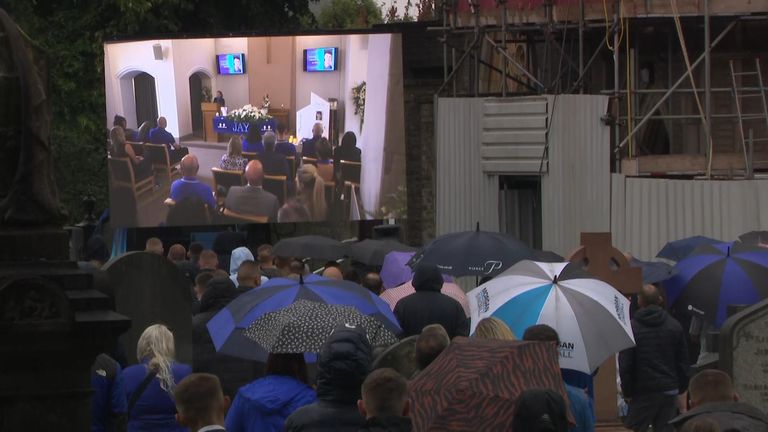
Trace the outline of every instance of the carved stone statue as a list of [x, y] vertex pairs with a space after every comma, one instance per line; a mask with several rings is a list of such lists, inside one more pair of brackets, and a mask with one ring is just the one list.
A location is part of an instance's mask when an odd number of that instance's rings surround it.
[[0, 98], [0, 227], [41, 226], [60, 226], [66, 217], [59, 200], [57, 187], [54, 178], [54, 169], [51, 142], [51, 129], [52, 113], [48, 96], [48, 69], [44, 53], [18, 27], [4, 10], [0, 9]]

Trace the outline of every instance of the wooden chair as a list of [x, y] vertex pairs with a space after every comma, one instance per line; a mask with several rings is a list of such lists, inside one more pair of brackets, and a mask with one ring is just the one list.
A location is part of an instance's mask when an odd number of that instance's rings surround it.
[[284, 204], [288, 196], [287, 180], [287, 176], [277, 176], [265, 175], [263, 179], [263, 186], [264, 190], [269, 192], [276, 196], [281, 206]]
[[302, 165], [309, 164], [311, 164], [317, 166], [317, 159], [315, 158], [306, 157], [302, 157]]
[[325, 182], [324, 187], [325, 185], [324, 193], [325, 191], [325, 196], [326, 204], [330, 206], [335, 200], [335, 192], [336, 186], [335, 182]]
[[[217, 198], [224, 197], [231, 186], [243, 186], [246, 184], [244, 174], [242, 171], [223, 170], [217, 167], [213, 167], [211, 168], [214, 184], [214, 191], [217, 197]], [[222, 188], [224, 193], [220, 195], [220, 187]]]
[[242, 156], [246, 158], [249, 162], [253, 160], [257, 160], [261, 161], [261, 156], [259, 153], [253, 152], [242, 152]]
[[225, 208], [222, 213], [226, 217], [234, 220], [238, 222], [249, 223], [268, 223], [268, 216], [247, 215], [235, 212]]
[[126, 144], [130, 145], [133, 149], [135, 154], [138, 156], [143, 156], [144, 150], [143, 144], [141, 142], [137, 142], [127, 141]]
[[151, 162], [154, 173], [163, 177], [167, 180], [167, 186], [170, 188], [171, 183], [176, 179], [181, 178], [180, 161], [173, 164], [171, 164], [167, 146], [163, 144], [156, 144], [144, 143], [144, 154]]
[[144, 179], [137, 181], [133, 169], [133, 165], [128, 157], [114, 157], [110, 156], [108, 159], [108, 165], [111, 187], [124, 186], [130, 189], [134, 196], [137, 205], [144, 204], [154, 197], [154, 190], [155, 180], [153, 174]]
[[361, 172], [361, 162], [356, 162], [341, 160], [340, 162], [341, 180], [346, 184], [347, 182], [351, 183], [356, 186], [360, 186]]

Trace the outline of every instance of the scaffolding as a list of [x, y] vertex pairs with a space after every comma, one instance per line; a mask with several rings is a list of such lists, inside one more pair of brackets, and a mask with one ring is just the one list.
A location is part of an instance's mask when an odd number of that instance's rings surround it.
[[[743, 85], [712, 87], [712, 51], [728, 38], [733, 39], [734, 28], [747, 25], [768, 29], [768, 2], [746, 2], [719, 0], [540, 0], [452, 1], [442, 2], [442, 26], [429, 28], [440, 33], [443, 46], [443, 82], [437, 92], [437, 96], [502, 96], [545, 94], [599, 93], [611, 95], [611, 105], [603, 120], [613, 128], [612, 141], [616, 173], [633, 164], [622, 164], [648, 151], [639, 135], [652, 121], [683, 125], [682, 141], [686, 141], [692, 132], [688, 125], [697, 122], [698, 152], [687, 149], [679, 157], [682, 161], [687, 154], [704, 153], [706, 161], [703, 176], [713, 178], [713, 172], [733, 177], [738, 164], [746, 177], [755, 169], [768, 169], [768, 160], [753, 161], [754, 146], [738, 148], [744, 159], [733, 164], [717, 160], [715, 141], [722, 146], [724, 138], [713, 136], [713, 121], [730, 123], [739, 120], [736, 110], [726, 112], [713, 106], [713, 95], [720, 100], [738, 93], [765, 92], [765, 88]], [[667, 38], [666, 46], [653, 48], [654, 54], [667, 57], [666, 86], [662, 88], [640, 88], [637, 77], [649, 72], [639, 65], [641, 42], [660, 27]], [[673, 98], [682, 98], [696, 108], [694, 112], [674, 113]], [[682, 55], [684, 63], [683, 73], [675, 78], [672, 65], [675, 54]], [[509, 50], [511, 46], [524, 46], [527, 55], [522, 59]], [[745, 53], [725, 50], [730, 59], [743, 57]], [[670, 126], [666, 131], [671, 149], [673, 137]], [[695, 56], [689, 57], [690, 45], [698, 48]], [[490, 84], [494, 78], [500, 85], [492, 89]], [[701, 174], [698, 167], [687, 171]], [[698, 83], [695, 77], [703, 71]], [[526, 8], [521, 19], [521, 7]], [[701, 32], [693, 38], [685, 37]]]

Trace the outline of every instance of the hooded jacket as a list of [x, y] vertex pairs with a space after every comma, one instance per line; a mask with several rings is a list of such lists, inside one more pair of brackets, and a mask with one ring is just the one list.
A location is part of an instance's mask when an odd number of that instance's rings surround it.
[[252, 253], [248, 248], [244, 247], [238, 247], [232, 251], [230, 262], [230, 278], [236, 286], [238, 285], [237, 276], [239, 268], [243, 261], [249, 260], [254, 261], [254, 257]]
[[403, 298], [395, 305], [394, 312], [403, 330], [402, 338], [420, 334], [424, 327], [431, 324], [439, 324], [443, 326], [451, 339], [456, 336], [469, 336], [469, 322], [460, 303], [448, 296], [440, 293], [443, 283], [443, 278], [437, 267], [433, 265], [418, 265], [412, 283], [416, 292]]
[[317, 367], [317, 401], [294, 412], [286, 421], [285, 430], [291, 432], [307, 431], [320, 432], [355, 432], [361, 427], [365, 420], [358, 411], [357, 402], [361, 395], [361, 385], [369, 371], [372, 358], [372, 348], [365, 332], [361, 327], [342, 325], [331, 334], [320, 352]]
[[315, 392], [311, 387], [292, 377], [277, 375], [268, 375], [240, 388], [228, 412], [225, 425], [228, 432], [282, 432], [286, 418], [300, 407], [310, 404], [316, 400]]
[[215, 347], [208, 331], [207, 324], [212, 317], [238, 296], [238, 291], [229, 279], [224, 277], [218, 277], [211, 280], [201, 298], [199, 313], [192, 318], [193, 371], [197, 373], [202, 372], [211, 373], [219, 377], [225, 394], [232, 398], [241, 386], [253, 380], [261, 368], [256, 362], [241, 359], [217, 353]]
[[697, 407], [673, 419], [670, 423], [680, 431], [687, 421], [700, 416], [715, 420], [724, 432], [730, 428], [743, 432], [768, 432], [768, 416], [757, 408], [749, 404], [741, 402], [712, 402]]
[[635, 347], [622, 351], [619, 356], [619, 368], [623, 397], [628, 398], [649, 394], [657, 394], [675, 391], [682, 394], [688, 387], [688, 359], [686, 337], [679, 323], [659, 306], [652, 305], [640, 309], [635, 315], [631, 322], [636, 344]]

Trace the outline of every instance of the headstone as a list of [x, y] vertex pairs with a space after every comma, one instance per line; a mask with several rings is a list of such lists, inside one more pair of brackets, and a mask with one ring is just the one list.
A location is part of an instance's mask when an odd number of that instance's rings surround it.
[[412, 377], [418, 368], [415, 359], [415, 346], [419, 335], [414, 335], [404, 339], [389, 347], [373, 360], [372, 369], [387, 368], [391, 368], [401, 374], [404, 378], [409, 379]]
[[[594, 277], [611, 285], [624, 295], [628, 295], [639, 292], [642, 286], [642, 269], [631, 266], [622, 252], [612, 246], [612, 240], [611, 233], [581, 233], [581, 246], [569, 255], [568, 261], [581, 265], [588, 272]], [[611, 356], [600, 368], [594, 379], [595, 414], [598, 421], [603, 422], [617, 422], [618, 418], [616, 378], [617, 372], [615, 359]]]
[[113, 351], [117, 337], [130, 325], [129, 319], [111, 310], [111, 299], [95, 289], [93, 273], [79, 269], [76, 262], [69, 261], [68, 233], [61, 226], [65, 216], [59, 201], [54, 174], [51, 137], [51, 108], [47, 95], [48, 83], [45, 53], [21, 32], [4, 10], [0, 9], [0, 342], [0, 431], [82, 431], [91, 429], [91, 366], [99, 353]]
[[752, 404], [764, 412], [768, 412], [768, 299], [740, 312], [726, 320], [721, 329], [719, 346], [720, 362], [720, 367], [732, 377], [735, 388], [742, 401]]
[[161, 323], [169, 327], [174, 335], [176, 347], [176, 359], [183, 363], [192, 364], [192, 295], [188, 281], [178, 267], [165, 257], [147, 252], [130, 252], [107, 263], [104, 268], [109, 277], [110, 284], [114, 292], [116, 311], [131, 318], [133, 327], [121, 337], [121, 342], [126, 353], [129, 363], [133, 364], [137, 362], [136, 351], [138, 340], [145, 329], [151, 325]]

